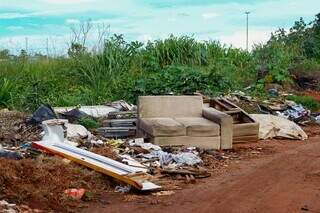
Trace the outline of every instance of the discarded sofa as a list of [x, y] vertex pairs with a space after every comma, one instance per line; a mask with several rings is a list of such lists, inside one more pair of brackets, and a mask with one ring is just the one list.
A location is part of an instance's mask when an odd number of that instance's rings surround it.
[[195, 146], [206, 149], [231, 149], [232, 147], [233, 130], [232, 125], [232, 117], [224, 113], [212, 108], [203, 108], [203, 100], [201, 96], [140, 96], [138, 100], [138, 120], [137, 124], [138, 130], [138, 134], [149, 139], [154, 143], [158, 145], [178, 145]]

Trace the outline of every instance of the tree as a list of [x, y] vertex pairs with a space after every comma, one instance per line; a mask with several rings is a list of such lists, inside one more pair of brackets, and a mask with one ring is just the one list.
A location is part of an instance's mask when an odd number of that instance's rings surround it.
[[303, 47], [308, 58], [314, 58], [318, 60], [320, 60], [320, 13], [316, 15], [316, 19], [312, 22], [311, 23], [312, 27], [309, 29], [307, 29], [306, 34], [307, 38], [303, 45]]
[[75, 43], [73, 42], [68, 50], [68, 53], [69, 57], [76, 57], [80, 55], [83, 55], [87, 51], [86, 47], [85, 47], [81, 44], [79, 43]]

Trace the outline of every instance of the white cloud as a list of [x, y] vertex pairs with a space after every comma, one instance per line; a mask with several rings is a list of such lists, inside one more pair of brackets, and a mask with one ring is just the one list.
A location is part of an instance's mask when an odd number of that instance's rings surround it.
[[[240, 30], [228, 35], [224, 35], [220, 37], [220, 41], [228, 45], [232, 45], [233, 47], [245, 49], [246, 47], [246, 31], [244, 30]], [[251, 49], [254, 44], [259, 44], [268, 41], [271, 35], [271, 32], [275, 30], [276, 29], [254, 29], [249, 31], [249, 48]]]
[[20, 18], [24, 18], [29, 16], [28, 14], [20, 13], [0, 13], [0, 19], [13, 19]]
[[77, 19], [67, 19], [65, 22], [66, 24], [71, 25], [76, 24], [80, 24], [80, 21]]
[[137, 40], [145, 43], [149, 41], [150, 40], [152, 40], [152, 36], [149, 34], [142, 34], [138, 36]]
[[218, 13], [211, 12], [207, 12], [209, 13], [204, 13], [202, 14], [202, 18], [205, 20], [209, 20], [214, 18], [220, 15], [216, 14]]

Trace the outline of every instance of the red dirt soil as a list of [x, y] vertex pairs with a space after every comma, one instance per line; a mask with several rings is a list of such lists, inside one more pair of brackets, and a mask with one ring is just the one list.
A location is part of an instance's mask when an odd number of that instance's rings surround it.
[[274, 140], [262, 141], [256, 144], [237, 145], [235, 149], [241, 149], [253, 146], [266, 147], [271, 148], [274, 150], [258, 158], [245, 158], [238, 161], [232, 161], [227, 167], [227, 171], [219, 175], [214, 176], [210, 178], [201, 180], [195, 185], [191, 184], [169, 196], [139, 195], [125, 195], [122, 198], [114, 194], [106, 194], [105, 199], [105, 204], [94, 204], [82, 212], [136, 212], [205, 212], [230, 213], [234, 212], [238, 213], [265, 212], [290, 213], [307, 211], [312, 212], [320, 212], [320, 139], [318, 130], [318, 136], [314, 136], [304, 142], [300, 141], [282, 140]]
[[304, 92], [304, 95], [311, 97], [320, 102], [320, 91], [308, 91]]

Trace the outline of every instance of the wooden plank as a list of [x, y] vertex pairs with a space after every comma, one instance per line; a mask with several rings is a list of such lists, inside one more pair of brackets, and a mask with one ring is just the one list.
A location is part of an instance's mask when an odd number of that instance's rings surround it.
[[103, 126], [106, 127], [132, 127], [136, 126], [137, 120], [138, 119], [134, 118], [132, 119], [108, 119], [103, 121]]
[[238, 137], [239, 136], [254, 135], [258, 135], [259, 131], [259, 124], [257, 123], [242, 123], [234, 125], [233, 126], [233, 135]]
[[233, 143], [258, 142], [259, 138], [258, 139], [259, 131], [259, 124], [256, 122], [254, 120], [249, 114], [235, 104], [224, 98], [217, 98], [219, 99], [214, 99], [210, 102], [210, 106], [222, 111], [227, 114], [232, 116], [233, 118]]
[[118, 138], [131, 137], [136, 135], [136, 127], [100, 127], [102, 128], [98, 128], [97, 131], [99, 134], [107, 138]]
[[[150, 190], [159, 189], [160, 187], [148, 181], [145, 181], [147, 174], [142, 172], [137, 171], [135, 172], [136, 168], [132, 168], [127, 165], [121, 163], [113, 160], [106, 157], [95, 154], [69, 145], [61, 144], [61, 148], [56, 144], [47, 144], [39, 142], [34, 142], [32, 145], [33, 147], [44, 150], [48, 152], [65, 158], [73, 161], [79, 164], [83, 165], [96, 171], [107, 175], [117, 179], [121, 181], [131, 185], [136, 188], [140, 190]], [[70, 148], [67, 147], [70, 146]]]
[[259, 138], [258, 135], [246, 135], [244, 136], [234, 136], [233, 139], [233, 144], [244, 143], [254, 143], [258, 142]]

